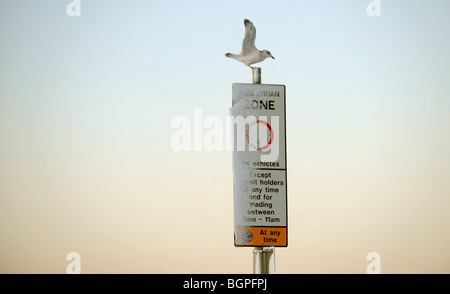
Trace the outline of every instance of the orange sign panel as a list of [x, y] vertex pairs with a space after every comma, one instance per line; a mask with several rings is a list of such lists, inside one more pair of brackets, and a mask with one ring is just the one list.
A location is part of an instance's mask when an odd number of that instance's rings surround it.
[[236, 229], [235, 234], [235, 244], [239, 244], [241, 246], [253, 246], [259, 247], [270, 246], [287, 247], [287, 227], [243, 227]]

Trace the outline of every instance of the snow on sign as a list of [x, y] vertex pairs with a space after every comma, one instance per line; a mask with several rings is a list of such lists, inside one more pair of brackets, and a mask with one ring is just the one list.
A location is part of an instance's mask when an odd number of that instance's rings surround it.
[[233, 105], [231, 112], [233, 118], [232, 125], [234, 150], [233, 155], [234, 193], [234, 246], [251, 246], [255, 247], [268, 246], [287, 247], [287, 194], [286, 171], [285, 104], [285, 85], [253, 84], [234, 83], [232, 89]]

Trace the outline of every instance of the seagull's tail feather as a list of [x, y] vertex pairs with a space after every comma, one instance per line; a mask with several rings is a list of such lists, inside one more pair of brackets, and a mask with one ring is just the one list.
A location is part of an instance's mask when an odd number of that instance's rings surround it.
[[240, 55], [230, 53], [226, 53], [225, 56], [229, 58], [234, 58], [235, 59]]

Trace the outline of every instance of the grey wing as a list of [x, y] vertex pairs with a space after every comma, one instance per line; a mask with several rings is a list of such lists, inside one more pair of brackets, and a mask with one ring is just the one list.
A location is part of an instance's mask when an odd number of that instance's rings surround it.
[[244, 38], [242, 44], [242, 49], [241, 54], [244, 55], [257, 51], [257, 49], [255, 46], [256, 33], [256, 29], [251, 21], [247, 19], [244, 20], [245, 29], [245, 33]]

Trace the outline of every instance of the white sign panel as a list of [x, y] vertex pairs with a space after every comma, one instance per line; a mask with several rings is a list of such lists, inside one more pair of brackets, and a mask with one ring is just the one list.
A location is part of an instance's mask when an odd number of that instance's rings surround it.
[[231, 112], [234, 119], [232, 128], [234, 141], [233, 166], [234, 178], [234, 200], [235, 246], [287, 246], [287, 193], [286, 170], [285, 97], [285, 85], [250, 84], [234, 83], [233, 88], [233, 105]]

